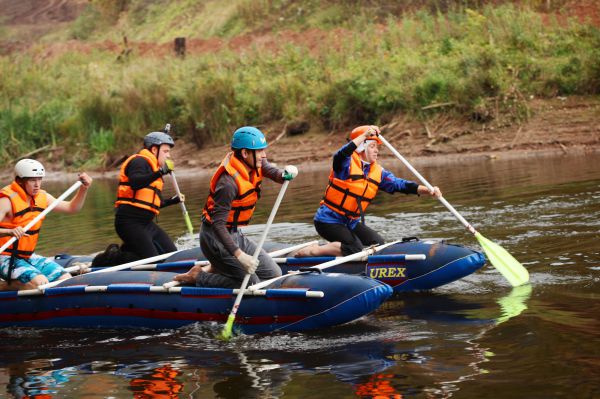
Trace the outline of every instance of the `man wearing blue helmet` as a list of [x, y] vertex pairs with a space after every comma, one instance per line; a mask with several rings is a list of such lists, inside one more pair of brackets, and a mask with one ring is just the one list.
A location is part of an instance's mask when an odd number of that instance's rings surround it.
[[243, 235], [239, 228], [249, 224], [259, 197], [262, 178], [266, 177], [280, 184], [287, 180], [292, 180], [298, 173], [296, 166], [288, 165], [282, 170], [270, 164], [266, 157], [267, 142], [263, 133], [258, 128], [246, 126], [238, 129], [234, 132], [231, 145], [232, 152], [228, 153], [210, 181], [210, 192], [203, 211], [200, 241], [203, 253], [212, 264], [211, 273], [203, 272], [201, 267], [196, 266], [187, 273], [176, 276], [175, 281], [209, 287], [239, 288], [246, 274], [251, 274], [249, 285], [281, 275], [281, 269], [265, 251], [261, 250], [258, 260], [254, 260], [250, 254], [254, 253], [257, 244]]
[[146, 258], [169, 252], [176, 251], [176, 247], [168, 234], [153, 221], [159, 214], [161, 208], [179, 203], [183, 199], [176, 196], [167, 200], [162, 199], [163, 176], [170, 173], [174, 168], [173, 162], [170, 158], [170, 151], [175, 144], [172, 137], [168, 133], [155, 131], [146, 135], [143, 142], [144, 148], [127, 159], [121, 166], [117, 196], [115, 203], [115, 230], [124, 243], [121, 251], [116, 244], [111, 244], [105, 252], [96, 257], [93, 264], [98, 266], [123, 263], [137, 259]]

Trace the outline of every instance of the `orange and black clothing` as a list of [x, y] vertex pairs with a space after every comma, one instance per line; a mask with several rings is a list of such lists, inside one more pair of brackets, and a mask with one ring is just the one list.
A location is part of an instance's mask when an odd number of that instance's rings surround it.
[[[13, 229], [19, 226], [24, 227], [37, 216], [47, 208], [48, 204], [46, 192], [42, 190], [33, 198], [29, 197], [21, 186], [14, 181], [10, 184], [0, 190], [0, 197], [8, 197], [11, 203], [13, 217], [11, 221], [4, 221], [0, 222], [0, 228]], [[40, 230], [43, 222], [43, 218], [27, 231], [27, 235], [22, 237], [6, 249], [1, 255], [12, 256], [25, 259], [29, 258], [34, 252], [38, 239]], [[0, 247], [12, 238], [12, 236], [0, 237]]]
[[392, 173], [383, 168], [376, 162], [369, 164], [365, 163], [355, 151], [357, 147], [351, 140], [334, 154], [332, 168], [325, 194], [315, 215], [314, 222], [317, 232], [324, 238], [331, 242], [339, 241], [342, 245], [342, 254], [347, 255], [358, 252], [366, 245], [378, 244], [383, 243], [383, 238], [376, 232], [364, 224], [364, 212], [376, 196], [379, 190], [392, 194], [396, 192], [401, 192], [407, 194], [417, 194], [418, 184], [414, 182], [395, 177]]
[[247, 172], [239, 159], [230, 153], [225, 158], [211, 179], [209, 196], [203, 210], [202, 223], [213, 226], [219, 240], [232, 255], [238, 249], [228, 233], [236, 231], [238, 226], [248, 225], [254, 211], [256, 201], [259, 197], [263, 177], [270, 179], [278, 183], [283, 183], [282, 170], [271, 165], [268, 161], [264, 160], [259, 171]]
[[[17, 240], [0, 254], [0, 278], [9, 282], [16, 280], [23, 284], [28, 283], [39, 275], [43, 275], [50, 281], [54, 281], [66, 273], [63, 267], [52, 260], [38, 255], [34, 253], [38, 240], [43, 218], [29, 228], [26, 235]], [[28, 196], [24, 189], [16, 181], [0, 190], [0, 197], [5, 197], [10, 200], [12, 218], [0, 222], [0, 227], [6, 229], [13, 229], [19, 226], [24, 228], [49, 206], [47, 192], [41, 189], [35, 197]], [[3, 245], [14, 237], [7, 235], [0, 238], [0, 245]]]
[[[162, 202], [161, 195], [164, 183], [159, 168], [157, 158], [148, 149], [144, 149], [139, 152], [129, 157], [121, 166], [119, 178], [119, 184], [117, 192], [117, 199], [115, 203], [115, 207], [126, 204], [146, 210], [158, 215]], [[135, 160], [137, 164], [143, 165], [147, 164], [150, 166], [152, 173], [135, 174], [131, 177], [132, 172], [129, 168], [130, 163]], [[140, 160], [144, 160], [143, 164]]]
[[211, 179], [210, 184], [210, 191], [203, 212], [203, 220], [211, 224], [213, 223], [211, 216], [214, 212], [216, 204], [214, 197], [217, 184], [221, 177], [224, 173], [229, 174], [235, 183], [236, 189], [236, 195], [231, 202], [226, 222], [225, 224], [228, 230], [237, 230], [238, 226], [244, 226], [249, 224], [255, 209], [257, 201], [260, 197], [260, 188], [262, 181], [262, 167], [257, 170], [253, 169], [248, 171], [243, 162], [236, 157], [233, 153], [229, 153], [225, 158]]
[[349, 172], [347, 178], [342, 178], [338, 177], [332, 168], [329, 178], [329, 183], [327, 187], [323, 198], [320, 204], [325, 205], [332, 210], [351, 219], [356, 219], [360, 217], [364, 221], [364, 212], [375, 197], [378, 191], [382, 178], [383, 169], [379, 164], [375, 163], [370, 166], [368, 171], [364, 170], [360, 156], [354, 151], [350, 157]]
[[[233, 154], [229, 152], [211, 179], [209, 195], [203, 211], [200, 243], [203, 254], [210, 261], [213, 268], [213, 273], [199, 273], [197, 286], [215, 287], [238, 288], [246, 273], [236, 258], [234, 254], [238, 249], [252, 255], [257, 245], [246, 237], [238, 228], [249, 223], [254, 211], [256, 203], [259, 197], [263, 178], [267, 178], [278, 183], [283, 183], [283, 170], [276, 168], [264, 159], [259, 170], [249, 170], [242, 161]], [[250, 279], [249, 285], [281, 275], [281, 271], [278, 265], [262, 250], [259, 256], [259, 265], [255, 274]]]
[[175, 251], [176, 247], [168, 235], [154, 222], [154, 218], [159, 214], [161, 208], [179, 203], [179, 197], [162, 200], [162, 190], [164, 183], [156, 158], [150, 151], [145, 149], [130, 157], [124, 162], [121, 168], [116, 202], [115, 225], [116, 232], [123, 241], [123, 250], [134, 253], [140, 258], [145, 258], [169, 252]]

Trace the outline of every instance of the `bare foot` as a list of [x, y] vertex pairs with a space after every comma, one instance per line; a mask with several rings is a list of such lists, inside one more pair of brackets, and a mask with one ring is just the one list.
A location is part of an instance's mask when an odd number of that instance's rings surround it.
[[177, 281], [184, 284], [188, 284], [195, 285], [198, 275], [203, 272], [202, 267], [197, 265], [198, 266], [193, 266], [187, 273], [176, 275], [172, 280]]

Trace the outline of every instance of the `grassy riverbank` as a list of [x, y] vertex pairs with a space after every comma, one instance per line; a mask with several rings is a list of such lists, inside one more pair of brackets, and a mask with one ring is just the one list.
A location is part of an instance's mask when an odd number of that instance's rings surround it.
[[[308, 126], [314, 132], [325, 132], [366, 122], [385, 124], [401, 113], [423, 121], [441, 113], [489, 125], [504, 126], [530, 118], [529, 98], [600, 94], [600, 29], [554, 10], [540, 14], [536, 1], [527, 6], [504, 4], [442, 10], [424, 1], [422, 7], [394, 9], [391, 1], [355, 2], [327, 1], [325, 7], [318, 7], [316, 2], [236, 1], [227, 6], [217, 7], [218, 2], [156, 1], [122, 1], [116, 11], [101, 1], [92, 2], [71, 24], [45, 36], [24, 51], [11, 51], [0, 57], [0, 137], [3, 142], [0, 158], [4, 163], [41, 148], [40, 156], [74, 166], [95, 167], [108, 165], [137, 146], [143, 134], [172, 122], [178, 136], [199, 146], [225, 142], [234, 128], [246, 124], [283, 128], [294, 124]], [[188, 36], [188, 53], [184, 59], [171, 55], [170, 41], [179, 35]], [[121, 34], [128, 37], [127, 44], [115, 45]], [[116, 22], [110, 25], [111, 11]]]

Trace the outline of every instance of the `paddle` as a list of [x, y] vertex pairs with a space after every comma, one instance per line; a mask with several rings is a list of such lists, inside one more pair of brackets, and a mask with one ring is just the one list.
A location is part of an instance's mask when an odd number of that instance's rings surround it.
[[[392, 242], [383, 244], [378, 246], [369, 247], [359, 252], [342, 257], [339, 257], [330, 261], [317, 265], [309, 267], [313, 269], [323, 270], [329, 267], [335, 266], [344, 263], [352, 261], [361, 259], [369, 256], [401, 241], [402, 240], [398, 240]], [[284, 275], [260, 282], [248, 288], [250, 290], [254, 290], [261, 289], [280, 279], [290, 276], [289, 275]]]
[[[233, 323], [243, 296], [251, 276], [250, 274], [246, 274], [240, 288], [240, 291], [237, 296], [221, 335], [222, 339], [229, 339], [232, 334]], [[276, 213], [282, 200], [288, 185], [289, 185], [289, 180], [285, 180], [283, 184], [278, 196], [273, 207], [262, 235], [253, 255], [253, 259], [257, 260]]]
[[[529, 281], [529, 274], [526, 268], [504, 249], [499, 245], [486, 238], [480, 233], [461, 215], [443, 197], [439, 197], [440, 202], [473, 234], [480, 244], [486, 255], [492, 264], [506, 279], [513, 287], [525, 284]], [[432, 192], [433, 188], [425, 179], [381, 134], [379, 138], [392, 153]]]
[[[193, 235], [193, 228], [189, 214], [185, 205], [184, 201], [180, 201], [180, 204], [186, 225], [190, 234]], [[181, 194], [176, 178], [174, 171], [171, 171], [171, 175], [173, 186], [176, 192], [177, 196], [181, 199]], [[165, 127], [164, 132], [169, 135], [171, 126], [168, 122]]]
[[[184, 201], [180, 201], [180, 204], [186, 225], [190, 234], [193, 235], [194, 232], [190, 217], [185, 205]], [[177, 195], [181, 200], [181, 194], [175, 175], [174, 171], [171, 171], [171, 176], [173, 185]]]
[[[269, 256], [275, 259], [281, 259], [276, 257], [284, 255], [301, 248], [318, 243], [318, 241], [309, 241], [311, 242], [304, 243], [274, 251], [269, 253]], [[179, 281], [172, 281], [163, 284], [163, 287], [166, 289], [180, 285]], [[192, 266], [205, 266], [210, 265], [210, 261], [206, 260], [194, 262]], [[157, 264], [148, 264], [146, 265], [141, 265], [141, 267], [136, 270], [143, 270], [142, 267], [145, 266], [157, 266]], [[180, 262], [172, 262], [173, 265]]]
[[[105, 268], [88, 273], [89, 274], [102, 273], [122, 270], [130, 268], [137, 265], [160, 261], [165, 259], [173, 255], [179, 251], [171, 252], [131, 262], [120, 265]], [[35, 290], [39, 291], [43, 291], [44, 289], [53, 287], [58, 284], [66, 280], [56, 280], [56, 281], [45, 284], [38, 286]]]
[[[32, 220], [22, 229], [26, 232], [40, 220], [46, 216], [50, 212], [62, 201], [82, 185], [82, 181], [78, 181], [75, 183], [61, 195], [57, 198], [43, 211]], [[0, 247], [0, 253], [7, 249], [11, 245], [16, 241], [17, 237], [11, 237], [5, 244]]]

